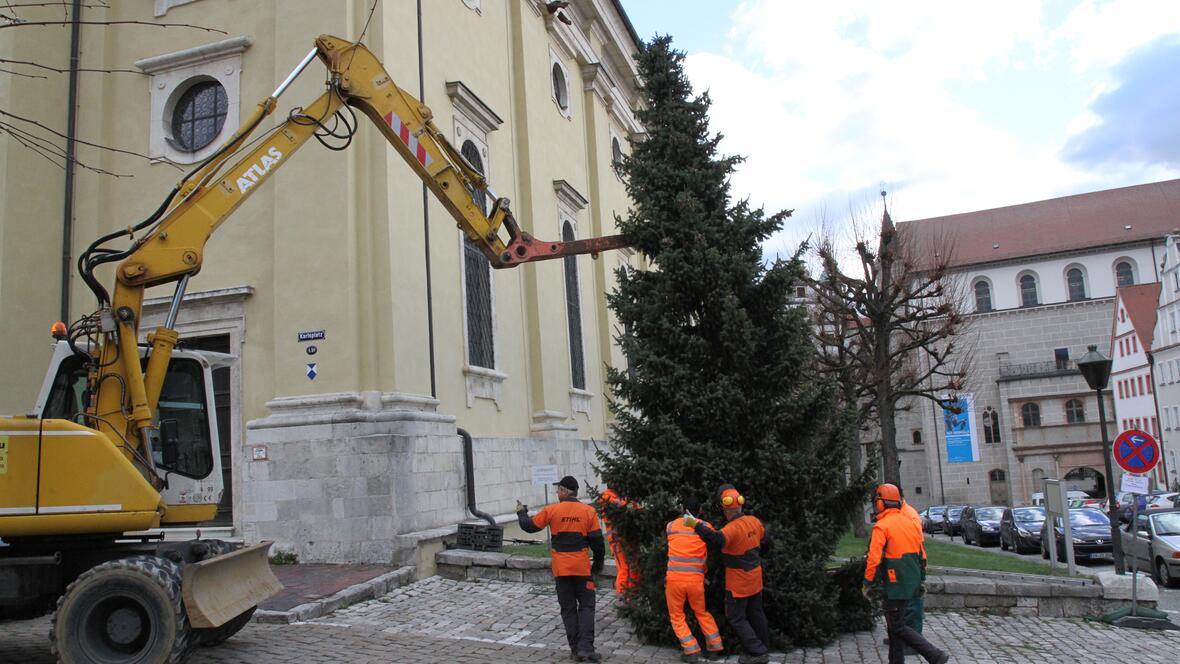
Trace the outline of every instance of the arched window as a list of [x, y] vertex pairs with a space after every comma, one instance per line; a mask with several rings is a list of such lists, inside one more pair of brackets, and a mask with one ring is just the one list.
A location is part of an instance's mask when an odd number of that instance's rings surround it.
[[922, 434], [921, 430], [916, 429], [912, 431], [912, 441], [914, 445], [922, 445], [923, 443]]
[[1027, 307], [1039, 304], [1037, 280], [1035, 276], [1031, 274], [1026, 274], [1020, 277], [1019, 282], [1021, 298], [1021, 305]]
[[984, 435], [985, 443], [992, 444], [1000, 443], [1001, 439], [997, 412], [990, 405], [983, 409], [981, 416]]
[[615, 172], [620, 177], [624, 176], [622, 171], [624, 156], [620, 141], [618, 137], [611, 137], [611, 144], [612, 166]]
[[975, 311], [982, 313], [989, 312], [993, 310], [990, 284], [985, 280], [982, 279], [975, 282], [974, 286], [975, 304]]
[[1081, 423], [1085, 421], [1084, 403], [1079, 399], [1072, 399], [1067, 401], [1065, 406], [1067, 423]]
[[1039, 492], [1044, 490], [1043, 481], [1045, 474], [1044, 469], [1037, 468], [1031, 471], [1033, 490], [1035, 492]]
[[[579, 290], [576, 256], [568, 255], [563, 260], [566, 295], [566, 302], [571, 371], [571, 384], [574, 388], [584, 390], [586, 386], [580, 307]], [[565, 221], [562, 228], [562, 240], [568, 243], [576, 238], [571, 222]]]
[[1127, 286], [1135, 284], [1134, 267], [1129, 260], [1121, 260], [1116, 263], [1115, 268], [1116, 281], [1118, 286]]
[[[487, 368], [495, 368], [493, 334], [491, 267], [489, 262], [476, 244], [464, 237], [464, 273], [468, 361], [469, 365]], [[472, 140], [463, 141], [460, 151], [471, 167], [482, 174], [486, 168], [479, 148]], [[473, 201], [487, 214], [486, 194], [482, 191], [472, 191]]]
[[1004, 470], [1000, 469], [994, 469], [989, 472], [989, 481], [996, 482], [1001, 482], [1006, 480], [1006, 474]]
[[1025, 427], [1037, 427], [1041, 426], [1041, 421], [1039, 405], [1031, 402], [1023, 405], [1021, 409], [1022, 420]]
[[1080, 268], [1075, 267], [1067, 270], [1066, 275], [1068, 298], [1071, 301], [1085, 300], [1086, 296], [1086, 292], [1084, 274]]

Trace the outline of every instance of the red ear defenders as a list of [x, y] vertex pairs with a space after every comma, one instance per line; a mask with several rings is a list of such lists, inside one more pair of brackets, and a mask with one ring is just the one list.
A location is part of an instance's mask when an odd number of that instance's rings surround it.
[[734, 489], [726, 489], [721, 497], [720, 502], [723, 507], [732, 507], [736, 505], [740, 506], [745, 504], [745, 498]]

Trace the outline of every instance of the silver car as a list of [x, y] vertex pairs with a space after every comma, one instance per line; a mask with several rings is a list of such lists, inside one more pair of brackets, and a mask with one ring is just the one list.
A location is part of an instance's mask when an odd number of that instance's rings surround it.
[[1162, 587], [1175, 587], [1180, 584], [1180, 510], [1154, 510], [1137, 515], [1134, 529], [1124, 529], [1121, 533], [1125, 555], [1136, 559], [1138, 568], [1142, 570], [1151, 570], [1154, 580]]

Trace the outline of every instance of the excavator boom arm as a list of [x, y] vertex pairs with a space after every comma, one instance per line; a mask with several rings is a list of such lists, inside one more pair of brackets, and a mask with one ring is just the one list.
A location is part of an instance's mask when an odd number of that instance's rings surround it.
[[[321, 34], [311, 52], [269, 98], [265, 98], [237, 132], [209, 160], [182, 181], [162, 218], [135, 244], [117, 268], [109, 320], [114, 322], [115, 339], [103, 343], [89, 385], [98, 398], [88, 411], [98, 427], [142, 449], [150, 480], [159, 483], [152, 458], [150, 431], [165, 373], [178, 337], [172, 327], [189, 277], [199, 272], [208, 238], [244, 201], [345, 106], [354, 107], [369, 118], [450, 213], [467, 236], [497, 269], [524, 263], [626, 247], [621, 235], [566, 242], [541, 242], [519, 228], [507, 199], [493, 196], [484, 177], [465, 160], [433, 123], [431, 110], [395, 84], [378, 59], [364, 45]], [[328, 68], [327, 89], [317, 100], [265, 133], [253, 148], [231, 165], [229, 161], [251, 145], [246, 140], [276, 107], [278, 97], [315, 56]], [[178, 283], [167, 323], [148, 336], [152, 349], [146, 369], [141, 369], [137, 344], [144, 289], [167, 283]], [[488, 214], [475, 202], [479, 196], [493, 198]]]

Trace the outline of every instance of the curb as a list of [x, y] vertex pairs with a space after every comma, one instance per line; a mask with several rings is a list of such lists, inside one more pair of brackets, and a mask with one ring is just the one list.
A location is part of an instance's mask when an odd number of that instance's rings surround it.
[[353, 585], [323, 599], [299, 605], [285, 611], [277, 611], [257, 609], [251, 622], [269, 624], [287, 624], [312, 620], [357, 603], [380, 597], [393, 589], [407, 585], [413, 581], [416, 568], [412, 566], [404, 566], [392, 572], [384, 574], [368, 581]]

